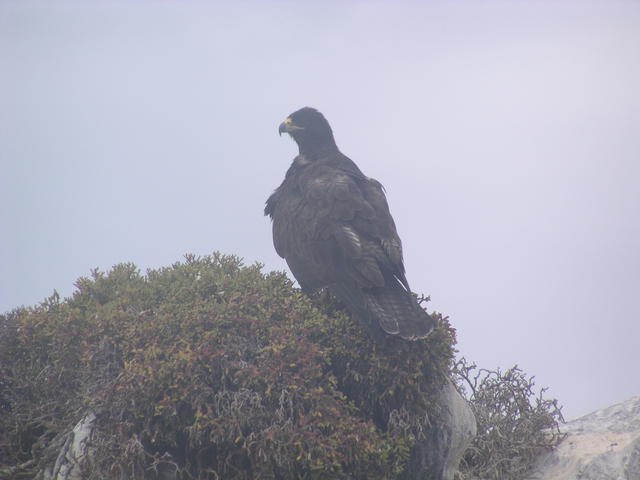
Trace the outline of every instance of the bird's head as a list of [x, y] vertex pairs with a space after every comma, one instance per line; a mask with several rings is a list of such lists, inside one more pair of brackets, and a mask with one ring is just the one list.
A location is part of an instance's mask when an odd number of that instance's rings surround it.
[[335, 142], [331, 128], [324, 116], [316, 109], [309, 107], [304, 107], [294, 112], [283, 122], [279, 125], [279, 134], [288, 133], [295, 140], [299, 147], [301, 154], [310, 154], [331, 148], [335, 148]]

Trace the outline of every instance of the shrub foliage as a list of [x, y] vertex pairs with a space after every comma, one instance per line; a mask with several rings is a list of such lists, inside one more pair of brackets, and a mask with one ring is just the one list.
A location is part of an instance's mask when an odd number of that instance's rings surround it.
[[559, 423], [564, 422], [558, 400], [545, 398], [546, 389], [541, 389], [536, 393], [534, 378], [528, 376], [516, 366], [504, 371], [482, 369], [462, 358], [456, 364], [454, 369], [461, 390], [465, 392], [476, 418], [478, 433], [471, 448], [467, 450], [461, 465], [461, 479], [470, 480], [480, 479], [487, 480], [518, 480], [526, 478], [528, 472], [539, 455], [557, 446], [564, 436], [559, 429]]
[[312, 299], [300, 293], [282, 273], [263, 273], [258, 265], [244, 267], [237, 257], [214, 254], [203, 258], [187, 255], [185, 261], [142, 275], [133, 264], [120, 264], [107, 273], [93, 271], [90, 278], [79, 278], [74, 296], [63, 301], [55, 294], [37, 307], [19, 309], [0, 317], [0, 478], [31, 478], [50, 459], [45, 447], [73, 426], [89, 409], [97, 414], [87, 478], [129, 479], [161, 478], [168, 469], [183, 479], [392, 479], [400, 474], [432, 405], [433, 396], [451, 367], [455, 338], [446, 319], [439, 317], [438, 328], [429, 338], [416, 342], [391, 341], [385, 346], [376, 345], [356, 322], [324, 296]]

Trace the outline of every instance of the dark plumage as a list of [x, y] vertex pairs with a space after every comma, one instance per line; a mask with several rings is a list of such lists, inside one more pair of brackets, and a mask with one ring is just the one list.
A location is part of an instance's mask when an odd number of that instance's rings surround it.
[[299, 153], [288, 170], [285, 179], [266, 202], [265, 213], [273, 219], [273, 238], [277, 253], [284, 258], [304, 291], [311, 292], [326, 287], [347, 306], [352, 313], [363, 321], [377, 340], [383, 338], [382, 331], [411, 340], [424, 337], [433, 329], [434, 321], [415, 301], [405, 275], [401, 242], [389, 210], [382, 185], [376, 180], [366, 177], [354, 162], [340, 152], [335, 142], [331, 128], [322, 114], [313, 108], [305, 107], [293, 113], [280, 125], [279, 133], [288, 132], [298, 145]]

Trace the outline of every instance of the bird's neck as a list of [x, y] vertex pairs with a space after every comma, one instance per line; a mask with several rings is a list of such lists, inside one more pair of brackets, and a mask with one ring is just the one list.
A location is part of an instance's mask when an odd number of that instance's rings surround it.
[[335, 153], [338, 152], [338, 148], [334, 142], [323, 142], [321, 143], [309, 143], [299, 144], [299, 154], [303, 156], [309, 160], [317, 160]]

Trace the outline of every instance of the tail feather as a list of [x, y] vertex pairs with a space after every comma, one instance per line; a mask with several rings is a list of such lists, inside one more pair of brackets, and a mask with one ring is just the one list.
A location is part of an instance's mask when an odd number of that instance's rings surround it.
[[397, 335], [408, 340], [413, 340], [426, 337], [435, 327], [434, 319], [424, 311], [417, 303], [413, 295], [396, 282], [388, 282], [384, 289], [376, 289], [365, 295], [369, 310], [384, 331], [390, 334]]
[[349, 288], [343, 284], [333, 284], [330, 288], [333, 294], [343, 301], [352, 314], [360, 318], [375, 338], [379, 338], [383, 331], [390, 335], [397, 335], [404, 339], [415, 340], [428, 336], [435, 326], [434, 319], [420, 307], [411, 293], [407, 290], [395, 279], [387, 281], [385, 287], [370, 289], [364, 291], [358, 288]]
[[393, 335], [401, 334], [397, 313], [389, 303], [381, 303], [373, 294], [365, 294], [366, 304], [369, 312], [377, 322], [382, 329], [388, 334]]

